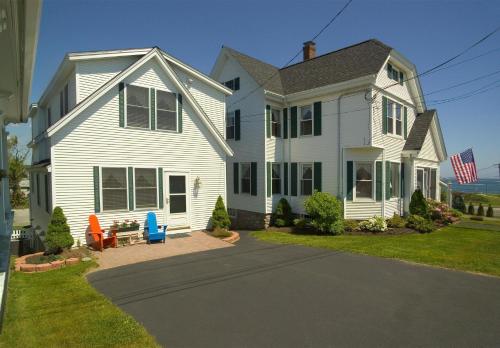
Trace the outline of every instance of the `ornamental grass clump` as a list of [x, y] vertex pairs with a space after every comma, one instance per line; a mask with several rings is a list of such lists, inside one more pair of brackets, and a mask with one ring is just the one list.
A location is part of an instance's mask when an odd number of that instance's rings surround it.
[[488, 217], [494, 217], [494, 212], [492, 207], [491, 204], [489, 204], [486, 215]]
[[382, 232], [386, 231], [388, 227], [384, 217], [379, 216], [375, 216], [365, 221], [360, 222], [359, 227], [361, 229], [366, 231], [377, 232]]
[[416, 189], [418, 190], [415, 190], [411, 197], [409, 208], [410, 212], [410, 214], [414, 215], [418, 215], [423, 217], [427, 217], [428, 213], [428, 205], [426, 200], [423, 195], [421, 189]]
[[421, 233], [429, 233], [435, 230], [436, 228], [435, 224], [430, 220], [418, 215], [410, 215], [407, 219], [407, 224], [406, 226], [415, 230]]
[[48, 226], [45, 240], [45, 244], [47, 248], [47, 252], [50, 254], [59, 254], [65, 249], [69, 249], [74, 244], [74, 240], [70, 232], [70, 228], [67, 223], [67, 220], [61, 207], [55, 207], [52, 214], [51, 220]]
[[273, 224], [278, 227], [282, 227], [289, 226], [293, 224], [293, 216], [292, 209], [289, 203], [286, 198], [281, 198], [278, 203], [276, 209], [275, 213], [273, 215]]
[[404, 228], [406, 225], [406, 220], [398, 214], [394, 213], [393, 217], [387, 220], [387, 223], [388, 227], [393, 228]]
[[228, 214], [221, 196], [219, 196], [216, 202], [215, 208], [214, 209], [212, 213], [211, 224], [212, 222], [212, 227], [214, 230], [219, 228], [220, 229], [225, 229], [225, 230], [229, 229], [230, 225], [231, 225], [231, 221]]
[[329, 233], [335, 235], [341, 234], [343, 231], [343, 210], [341, 202], [334, 196], [328, 193], [315, 191], [310, 197], [305, 200], [304, 204], [307, 215], [309, 216], [311, 225], [317, 230], [325, 233]]

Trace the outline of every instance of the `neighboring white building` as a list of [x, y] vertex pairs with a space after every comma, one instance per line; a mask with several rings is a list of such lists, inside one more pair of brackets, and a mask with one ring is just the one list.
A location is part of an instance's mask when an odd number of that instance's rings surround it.
[[63, 208], [74, 238], [85, 245], [89, 214], [96, 214], [103, 228], [108, 228], [114, 220], [138, 220], [142, 230], [147, 211], [157, 213], [158, 223], [168, 223], [170, 233], [204, 229], [209, 227], [212, 210], [219, 195], [226, 199], [226, 157], [233, 154], [225, 139], [225, 99], [232, 92], [227, 88], [157, 48], [127, 50], [71, 53], [66, 56], [40, 100], [31, 110], [33, 139], [30, 145], [33, 150], [31, 172], [31, 213], [32, 225], [42, 231], [46, 230], [53, 207], [58, 206]]
[[233, 89], [233, 95], [227, 99], [227, 139], [236, 154], [227, 162], [228, 204], [231, 214], [239, 226], [254, 228], [266, 226], [280, 198], [287, 197], [295, 213], [304, 213], [303, 200], [315, 190], [329, 192], [343, 199], [345, 218], [364, 219], [375, 215], [390, 216], [407, 212], [411, 195], [417, 187], [421, 187], [427, 197], [439, 198], [439, 165], [447, 156], [436, 110], [427, 110], [415, 66], [395, 50], [377, 40], [369, 40], [364, 42], [316, 57], [315, 43], [309, 42], [304, 43], [304, 61], [284, 68], [280, 69], [227, 47], [222, 48], [211, 74], [213, 78]]

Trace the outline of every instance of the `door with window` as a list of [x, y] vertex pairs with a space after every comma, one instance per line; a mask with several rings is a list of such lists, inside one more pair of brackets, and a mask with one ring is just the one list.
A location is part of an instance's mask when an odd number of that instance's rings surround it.
[[164, 176], [165, 200], [164, 208], [166, 221], [165, 222], [168, 226], [169, 233], [184, 232], [190, 229], [189, 213], [189, 205], [188, 184], [189, 178], [188, 173], [178, 172], [166, 172]]

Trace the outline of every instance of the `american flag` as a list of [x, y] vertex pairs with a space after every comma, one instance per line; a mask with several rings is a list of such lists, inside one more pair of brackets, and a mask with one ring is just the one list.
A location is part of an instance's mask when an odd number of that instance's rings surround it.
[[478, 181], [477, 170], [473, 154], [472, 149], [468, 149], [460, 154], [451, 155], [451, 162], [458, 184], [465, 184], [474, 182]]

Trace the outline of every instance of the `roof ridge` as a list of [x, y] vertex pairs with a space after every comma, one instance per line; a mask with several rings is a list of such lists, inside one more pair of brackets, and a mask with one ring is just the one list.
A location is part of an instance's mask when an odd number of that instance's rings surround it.
[[263, 64], [265, 64], [275, 69], [280, 70], [281, 68], [266, 62], [260, 59], [254, 57], [242, 52], [232, 48], [228, 46], [224, 46], [224, 44], [222, 47], [241, 55], [248, 57], [248, 58], [256, 60]]

